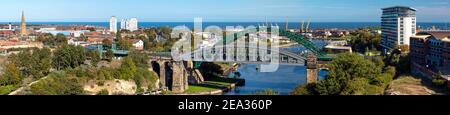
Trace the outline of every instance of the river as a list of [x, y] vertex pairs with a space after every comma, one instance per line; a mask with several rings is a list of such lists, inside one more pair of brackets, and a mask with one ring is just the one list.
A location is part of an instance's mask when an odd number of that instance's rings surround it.
[[[241, 78], [245, 79], [245, 85], [236, 88], [224, 94], [227, 95], [250, 95], [255, 93], [259, 91], [262, 91], [267, 89], [271, 89], [281, 95], [290, 95], [288, 94], [294, 90], [297, 86], [301, 85], [306, 84], [306, 66], [280, 65], [278, 70], [274, 72], [270, 72], [266, 73], [260, 72], [256, 69], [259, 65], [251, 64], [244, 64], [239, 67], [237, 71], [241, 73]], [[304, 46], [297, 45], [286, 48], [281, 49], [286, 50], [291, 52], [298, 53], [305, 50]], [[319, 80], [324, 79], [328, 72], [324, 70], [319, 71]], [[326, 41], [313, 41], [316, 45], [320, 47], [324, 45]], [[234, 74], [230, 74], [230, 78], [234, 76]]]

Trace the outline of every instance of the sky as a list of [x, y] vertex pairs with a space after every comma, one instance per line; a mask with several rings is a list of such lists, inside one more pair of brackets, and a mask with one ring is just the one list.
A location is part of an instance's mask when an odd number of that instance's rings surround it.
[[298, 21], [310, 19], [313, 22], [379, 22], [381, 15], [381, 8], [400, 5], [413, 7], [418, 10], [416, 19], [420, 22], [450, 22], [450, 0], [1, 0], [0, 15], [0, 22], [16, 22], [20, 21], [21, 11], [25, 11], [26, 19], [29, 22], [107, 22], [111, 16], [117, 16], [119, 19], [137, 17], [139, 21], [150, 22], [192, 22], [195, 17], [200, 17], [206, 22], [262, 22], [266, 20], [273, 22], [283, 22], [286, 18], [290, 21]]

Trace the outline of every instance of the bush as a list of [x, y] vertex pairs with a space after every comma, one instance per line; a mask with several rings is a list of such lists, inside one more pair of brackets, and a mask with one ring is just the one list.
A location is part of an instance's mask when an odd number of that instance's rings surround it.
[[441, 87], [445, 85], [446, 81], [447, 80], [439, 79], [433, 79], [432, 82], [434, 85]]
[[100, 86], [104, 86], [104, 82], [106, 81], [100, 81], [96, 83], [98, 84], [96, 85]]
[[265, 89], [267, 90], [260, 91], [255, 93], [254, 95], [279, 95], [279, 93], [274, 91], [271, 89]]
[[108, 90], [104, 89], [100, 91], [100, 93], [99, 91], [97, 95], [109, 95], [109, 94]]
[[314, 91], [313, 93], [315, 85], [316, 84], [308, 84], [306, 85], [302, 85], [295, 88], [293, 92], [291, 92], [291, 95], [314, 95]]
[[80, 82], [81, 81], [79, 78], [73, 77], [67, 77], [66, 73], [60, 72], [56, 72], [58, 73], [51, 73], [47, 79], [40, 80], [40, 81], [32, 85], [31, 84], [30, 91], [31, 89], [31, 94], [36, 95], [84, 95], [85, 93], [83, 88]]

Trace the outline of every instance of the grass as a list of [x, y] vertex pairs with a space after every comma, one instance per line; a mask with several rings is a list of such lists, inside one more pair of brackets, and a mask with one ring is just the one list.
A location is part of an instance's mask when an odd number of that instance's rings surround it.
[[214, 63], [218, 65], [222, 67], [220, 68], [225, 68], [223, 69], [228, 68], [231, 66], [227, 63], [224, 63], [216, 62]]
[[190, 88], [184, 92], [190, 94], [193, 94], [203, 92], [205, 92], [217, 90], [216, 88], [207, 87], [203, 86], [192, 85], [188, 87]]
[[10, 93], [16, 89], [17, 88], [13, 85], [8, 85], [4, 86], [0, 86], [0, 95], [6, 95]]
[[224, 89], [224, 88], [228, 88], [232, 83], [234, 83], [238, 82], [238, 79], [228, 78], [223, 78], [216, 77], [212, 78], [208, 78], [203, 84], [194, 85], [190, 85], [188, 89], [184, 92], [188, 94], [193, 94], [203, 92], [207, 92]]
[[[389, 89], [393, 89], [393, 90], [401, 92], [407, 94], [418, 95], [416, 94], [423, 95], [428, 95], [445, 94], [449, 94], [449, 92], [443, 88], [439, 88], [439, 87], [433, 85], [430, 80], [411, 75], [404, 75], [399, 77], [390, 83]], [[434, 92], [436, 93], [431, 93], [426, 90], [430, 90]]]

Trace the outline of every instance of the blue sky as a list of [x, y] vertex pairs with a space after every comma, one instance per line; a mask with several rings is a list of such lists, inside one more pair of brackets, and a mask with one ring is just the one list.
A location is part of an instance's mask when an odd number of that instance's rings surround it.
[[2, 0], [0, 10], [0, 22], [15, 22], [20, 21], [20, 11], [25, 10], [27, 21], [38, 22], [52, 21], [55, 22], [68, 22], [72, 21], [83, 22], [106, 22], [110, 16], [116, 16], [119, 18], [128, 18], [135, 17], [142, 21], [156, 22], [179, 21], [192, 21], [194, 17], [202, 17], [204, 21], [238, 21], [242, 22], [259, 21], [264, 21], [266, 17], [270, 21], [284, 21], [286, 16], [292, 21], [298, 21], [309, 18], [315, 22], [380, 22], [381, 8], [397, 5], [410, 6], [417, 9], [418, 21], [423, 22], [450, 22], [450, 0]]

